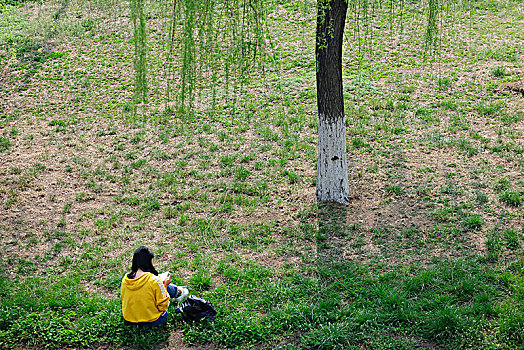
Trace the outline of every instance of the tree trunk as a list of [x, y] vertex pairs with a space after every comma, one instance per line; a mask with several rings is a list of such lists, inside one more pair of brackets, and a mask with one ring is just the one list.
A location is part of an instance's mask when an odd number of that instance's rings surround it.
[[343, 35], [348, 4], [345, 0], [318, 0], [317, 28], [316, 37], [317, 89], [317, 97], [319, 128], [317, 175], [316, 193], [318, 202], [336, 202], [344, 204], [349, 204], [349, 188], [347, 171], [346, 136], [342, 82], [342, 49]]

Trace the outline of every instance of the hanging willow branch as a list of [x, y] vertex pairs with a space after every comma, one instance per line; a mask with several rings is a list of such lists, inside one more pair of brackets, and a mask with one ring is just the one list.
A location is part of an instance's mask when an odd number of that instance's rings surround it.
[[173, 68], [173, 52], [175, 44], [175, 29], [177, 17], [178, 1], [174, 0], [171, 7], [171, 12], [169, 24], [168, 28], [169, 34], [169, 38], [167, 46], [165, 61], [163, 69], [164, 69], [164, 79], [166, 82], [165, 100], [165, 104], [164, 108], [167, 110], [169, 109], [168, 104], [171, 99], [171, 95], [172, 85], [171, 76]]
[[[357, 57], [359, 61], [367, 56], [371, 57], [376, 45], [373, 41], [375, 31], [389, 30], [393, 34], [405, 36], [409, 35], [411, 40], [417, 34], [422, 42], [422, 46], [425, 52], [430, 55], [439, 55], [438, 47], [441, 40], [441, 33], [444, 20], [443, 16], [445, 13], [452, 14], [458, 11], [466, 11], [469, 0], [463, 0], [459, 2], [451, 0], [423, 0], [419, 1], [391, 0], [347, 0], [348, 6], [346, 39], [348, 44], [354, 47], [358, 52]], [[422, 27], [413, 32], [405, 33], [405, 26], [413, 27], [418, 24], [405, 22], [413, 12], [426, 12], [426, 21], [421, 23]], [[348, 33], [352, 35], [351, 39]]]
[[[198, 98], [199, 103], [209, 103], [213, 109], [218, 99], [236, 98], [234, 92], [238, 90], [237, 85], [245, 82], [258, 63], [264, 60], [266, 53], [267, 29], [264, 25], [266, 16], [267, 7], [271, 0], [231, 0], [227, 1], [211, 0], [170, 0], [173, 4], [173, 11], [169, 20], [171, 23], [169, 37], [170, 43], [176, 43], [176, 49], [173, 50], [174, 45], [170, 44], [166, 56], [166, 74], [169, 78], [166, 100], [175, 105], [182, 111], [188, 111], [194, 108]], [[170, 94], [171, 82], [176, 93]], [[172, 59], [175, 64], [168, 64]]]
[[135, 76], [135, 85], [134, 100], [135, 104], [143, 103], [147, 103], [148, 88], [147, 85], [147, 44], [146, 21], [144, 10], [144, 0], [130, 0], [131, 14], [131, 19], [133, 24], [135, 56], [134, 60]]
[[439, 0], [428, 0], [428, 12], [426, 32], [425, 35], [426, 51], [431, 52], [435, 52], [437, 46], [439, 35], [438, 19], [439, 11]]
[[[247, 82], [253, 71], [265, 69], [262, 63], [272, 61], [278, 66], [278, 59], [274, 59], [266, 52], [270, 44], [267, 22], [267, 12], [277, 8], [273, 0], [158, 0], [163, 4], [161, 16], [167, 21], [164, 63], [164, 84], [157, 85], [165, 90], [165, 108], [176, 106], [179, 111], [189, 111], [197, 106], [215, 109], [217, 103], [234, 106], [243, 84]], [[349, 9], [348, 20], [353, 22], [348, 27], [353, 29], [353, 42], [358, 43], [359, 57], [374, 50], [373, 35], [374, 26], [378, 30], [391, 29], [395, 22], [399, 24], [398, 32], [403, 33], [404, 15], [408, 6], [423, 7], [427, 10], [427, 19], [423, 36], [426, 51], [436, 52], [439, 36], [439, 19], [441, 15], [440, 4], [448, 0], [428, 0], [412, 2], [387, 0], [347, 0]], [[130, 0], [131, 16], [134, 34], [135, 57], [134, 61], [135, 75], [135, 87], [134, 100], [136, 104], [148, 102], [147, 72], [148, 68], [148, 51], [146, 27], [146, 8], [157, 4], [146, 0]], [[321, 0], [329, 6], [331, 0]], [[398, 22], [392, 19], [400, 15]]]

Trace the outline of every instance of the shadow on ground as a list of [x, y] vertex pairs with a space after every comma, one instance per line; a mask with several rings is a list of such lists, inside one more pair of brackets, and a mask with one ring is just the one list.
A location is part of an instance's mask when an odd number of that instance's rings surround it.
[[318, 209], [318, 230], [316, 239], [317, 247], [317, 256], [319, 265], [328, 265], [332, 263], [341, 262], [344, 258], [344, 248], [346, 244], [345, 236], [348, 229], [347, 220], [348, 207], [347, 206], [334, 203], [320, 203]]

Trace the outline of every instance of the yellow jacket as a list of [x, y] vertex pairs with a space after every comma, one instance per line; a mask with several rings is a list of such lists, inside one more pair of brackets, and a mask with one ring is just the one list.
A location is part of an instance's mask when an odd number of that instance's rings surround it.
[[124, 319], [130, 322], [151, 322], [157, 320], [164, 311], [169, 308], [170, 297], [161, 279], [149, 272], [145, 272], [140, 277], [133, 279], [128, 278], [126, 274], [122, 280], [121, 289], [122, 311]]

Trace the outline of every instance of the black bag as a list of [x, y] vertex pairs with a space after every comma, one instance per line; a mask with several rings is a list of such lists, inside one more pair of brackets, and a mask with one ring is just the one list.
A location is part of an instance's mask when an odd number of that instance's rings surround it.
[[203, 319], [213, 322], [217, 313], [217, 312], [213, 305], [209, 302], [202, 298], [193, 295], [189, 295], [185, 301], [182, 304], [175, 312], [182, 312], [185, 319], [189, 321], [199, 321]]

